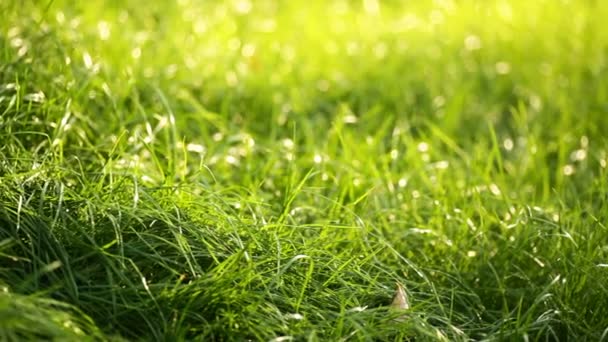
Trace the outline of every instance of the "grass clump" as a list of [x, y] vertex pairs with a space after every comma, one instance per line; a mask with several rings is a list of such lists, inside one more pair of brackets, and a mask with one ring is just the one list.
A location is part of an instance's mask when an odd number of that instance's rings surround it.
[[[602, 29], [608, 7], [601, 2], [565, 2], [558, 7], [546, 1], [425, 1], [414, 4], [385, 1], [250, 1], [147, 3], [135, 0], [120, 4], [110, 1], [74, 3], [60, 0], [45, 3], [1, 2], [5, 19], [0, 24], [0, 331], [2, 340], [467, 340], [602, 340], [608, 335], [608, 228], [606, 109], [608, 32]], [[396, 284], [402, 284], [410, 301], [407, 311], [390, 308]]]

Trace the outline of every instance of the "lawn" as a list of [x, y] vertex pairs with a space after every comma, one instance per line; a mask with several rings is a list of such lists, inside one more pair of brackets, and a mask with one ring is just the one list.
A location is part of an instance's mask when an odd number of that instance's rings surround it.
[[[124, 1], [4, 0], [0, 4], [0, 341], [48, 340], [69, 341], [193, 340], [204, 341], [557, 341], [608, 341], [608, 38], [606, 1], [522, 0], [349, 1], [345, 0]], [[402, 285], [410, 302], [407, 309], [390, 306], [397, 287]]]

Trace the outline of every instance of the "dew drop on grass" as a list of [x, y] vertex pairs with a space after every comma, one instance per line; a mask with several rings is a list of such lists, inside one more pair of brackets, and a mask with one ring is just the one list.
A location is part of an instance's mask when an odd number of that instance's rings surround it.
[[448, 339], [442, 331], [436, 328], [435, 327], [436, 336], [438, 341], [449, 341]]
[[269, 341], [271, 342], [279, 342], [292, 341], [294, 339], [293, 336], [280, 336], [275, 338], [271, 340]]
[[83, 334], [83, 331], [71, 321], [70, 320], [66, 320], [63, 324], [64, 328], [71, 329], [74, 333], [79, 334]]
[[574, 174], [575, 173], [575, 169], [573, 165], [569, 164], [568, 164], [563, 167], [562, 171], [565, 176], [570, 176]]
[[439, 95], [440, 96], [436, 96], [433, 100], [433, 106], [438, 109], [444, 106], [446, 102], [445, 98], [443, 96]]
[[573, 161], [581, 161], [586, 159], [587, 155], [587, 151], [584, 149], [580, 149], [573, 151], [570, 156], [570, 159]]
[[[27, 94], [22, 98], [26, 101], [28, 101], [38, 103], [42, 103], [44, 102], [46, 98], [43, 92], [42, 91], [38, 91], [38, 92]], [[64, 126], [65, 126], [65, 122], [62, 121], [61, 125]]]
[[255, 53], [256, 49], [255, 45], [251, 44], [252, 43], [248, 43], [244, 45], [241, 50], [241, 54], [243, 57], [248, 58], [252, 57]]
[[374, 54], [376, 58], [381, 59], [385, 58], [387, 54], [388, 49], [386, 44], [382, 42], [377, 44], [376, 44], [374, 48]]
[[542, 101], [540, 97], [536, 95], [532, 95], [530, 98], [530, 106], [536, 111], [540, 111], [542, 108]]
[[470, 230], [476, 231], [477, 229], [477, 228], [473, 221], [469, 218], [467, 218], [466, 221], [467, 225], [472, 229]]
[[147, 281], [145, 277], [142, 277], [141, 280], [143, 285], [147, 292], [148, 290], [149, 292], [149, 287]]
[[260, 32], [271, 33], [275, 31], [277, 26], [275, 20], [271, 18], [267, 18], [265, 19], [260, 21], [256, 27]]
[[173, 78], [176, 74], [178, 70], [178, 68], [176, 64], [170, 64], [165, 70], [165, 74], [166, 74], [168, 78]]
[[229, 165], [234, 165], [238, 164], [238, 160], [235, 156], [231, 155], [227, 155], [225, 158], [226, 163], [231, 164]]
[[493, 184], [490, 184], [489, 189], [492, 194], [496, 196], [500, 196], [501, 195], [501, 191], [499, 187], [495, 184], [491, 183]]
[[[0, 87], [0, 91], [5, 91], [9, 90], [12, 91], [16, 91], [20, 89], [20, 87], [18, 84], [14, 83], [8, 83], [1, 86]], [[1, 119], [2, 119], [1, 115], [0, 118]]]
[[205, 147], [199, 144], [190, 143], [186, 145], [187, 152], [188, 151], [198, 153], [204, 153], [205, 151]]
[[506, 21], [511, 21], [513, 17], [513, 10], [511, 6], [508, 2], [504, 1], [497, 3], [497, 11], [500, 17]]
[[56, 20], [59, 24], [63, 24], [65, 21], [65, 16], [63, 12], [62, 11], [58, 11], [56, 14], [55, 18]]
[[27, 55], [28, 49], [28, 47], [29, 46], [25, 45], [23, 46], [18, 50], [17, 54], [19, 57], [23, 57], [26, 53]]
[[143, 31], [137, 31], [139, 32], [135, 33], [134, 39], [136, 44], [142, 44], [149, 40], [150, 36], [149, 32]]
[[207, 25], [205, 21], [199, 18], [199, 19], [196, 20], [193, 27], [194, 33], [197, 35], [201, 35], [207, 31]]
[[481, 40], [478, 36], [474, 35], [468, 35], [465, 39], [464, 41], [465, 49], [469, 51], [472, 51], [480, 49], [482, 47]]
[[347, 311], [351, 312], [361, 312], [366, 310], [368, 306], [358, 306], [353, 308], [352, 308]]
[[110, 26], [107, 22], [103, 21], [100, 21], [97, 26], [100, 39], [103, 41], [108, 40], [110, 36]]
[[434, 167], [433, 168], [441, 170], [447, 169], [449, 166], [449, 162], [444, 160], [436, 162], [430, 166]]
[[295, 320], [301, 320], [305, 317], [304, 316], [298, 313], [289, 313], [291, 314], [286, 314], [285, 317], [286, 319]]
[[289, 139], [290, 138], [286, 138], [282, 140], [282, 144], [284, 148], [288, 150], [292, 150], [294, 148], [294, 144], [293, 140]]
[[237, 0], [234, 4], [234, 9], [237, 13], [242, 14], [246, 14], [250, 12], [252, 8], [252, 3], [248, 0]]
[[88, 52], [84, 52], [83, 55], [83, 60], [84, 64], [87, 69], [91, 69], [93, 66], [93, 62], [92, 58]]
[[81, 20], [80, 18], [72, 18], [74, 19], [70, 20], [69, 26], [73, 29], [75, 30], [76, 29], [80, 26]]
[[497, 74], [501, 75], [505, 75], [510, 73], [511, 69], [511, 67], [509, 63], [502, 61], [496, 63], [495, 67]]
[[255, 145], [255, 141], [252, 136], [248, 134], [244, 134], [242, 137], [242, 140], [246, 147], [251, 148], [253, 148]]
[[511, 151], [513, 149], [514, 145], [513, 140], [509, 138], [506, 138], [503, 142], [503, 146], [506, 151]]
[[140, 47], [135, 47], [131, 52], [131, 57], [134, 59], [139, 59], [141, 57], [142, 53], [142, 51]]
[[18, 37], [14, 37], [16, 38], [11, 39], [10, 43], [12, 47], [17, 48], [22, 47], [24, 45], [25, 41], [22, 39]]
[[319, 164], [322, 163], [323, 159], [321, 155], [317, 154], [315, 154], [313, 160], [315, 164]]
[[349, 124], [353, 124], [357, 123], [358, 119], [357, 116], [353, 115], [354, 114], [350, 114], [345, 116], [344, 115], [343, 121], [344, 123]]
[[[399, 20], [400, 28], [403, 31], [408, 31], [419, 27], [423, 25], [425, 23], [415, 14], [411, 13], [407, 13]], [[400, 51], [405, 51], [407, 48], [407, 44], [404, 42], [400, 42], [399, 47]]]

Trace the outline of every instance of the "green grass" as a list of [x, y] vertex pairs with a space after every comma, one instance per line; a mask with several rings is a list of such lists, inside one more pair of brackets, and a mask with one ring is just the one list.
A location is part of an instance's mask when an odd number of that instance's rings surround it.
[[[7, 1], [0, 2], [0, 189], [0, 340], [198, 340], [202, 341], [483, 340], [608, 340], [608, 30], [604, 29], [608, 6], [604, 1], [322, 1], [126, 1]], [[405, 313], [388, 308], [398, 282], [406, 287], [412, 307]]]

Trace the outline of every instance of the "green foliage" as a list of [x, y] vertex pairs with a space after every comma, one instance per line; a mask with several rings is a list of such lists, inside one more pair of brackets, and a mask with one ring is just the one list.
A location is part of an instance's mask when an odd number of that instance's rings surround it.
[[[600, 340], [608, 335], [608, 186], [607, 177], [608, 30], [603, 29], [608, 7], [601, 1], [346, 1], [144, 1], [26, 2], [12, 0], [0, 2], [0, 170], [0, 340], [319, 340]], [[411, 307], [404, 313], [389, 308], [397, 282], [405, 286]]]

